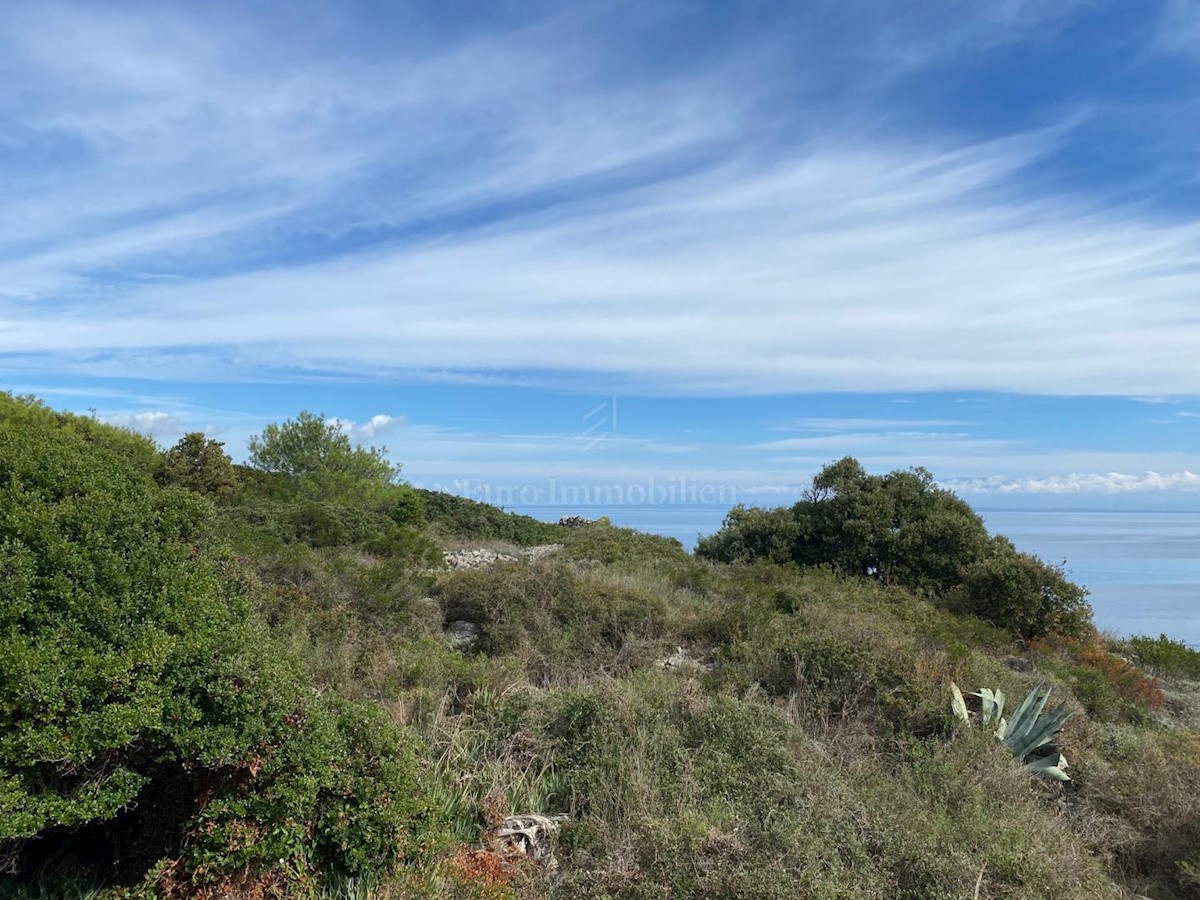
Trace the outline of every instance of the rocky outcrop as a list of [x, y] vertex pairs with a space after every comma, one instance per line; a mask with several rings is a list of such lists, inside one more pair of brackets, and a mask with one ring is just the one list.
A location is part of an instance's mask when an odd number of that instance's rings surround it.
[[596, 520], [588, 519], [584, 517], [575, 515], [569, 516], [562, 516], [558, 522], [558, 526], [573, 528], [583, 527], [594, 524]]

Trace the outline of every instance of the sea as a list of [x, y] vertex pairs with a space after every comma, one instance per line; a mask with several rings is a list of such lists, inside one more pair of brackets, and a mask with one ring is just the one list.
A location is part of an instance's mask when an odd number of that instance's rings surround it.
[[[1064, 563], [1070, 578], [1088, 589], [1097, 627], [1119, 636], [1164, 634], [1200, 649], [1200, 512], [979, 509], [991, 532], [1007, 535], [1020, 548], [1053, 563]], [[691, 550], [698, 537], [718, 530], [726, 510], [714, 505], [663, 504], [608, 507], [575, 507], [569, 510], [546, 506], [512, 506], [508, 509], [551, 522], [566, 513], [595, 518], [605, 514], [616, 524], [677, 538]]]

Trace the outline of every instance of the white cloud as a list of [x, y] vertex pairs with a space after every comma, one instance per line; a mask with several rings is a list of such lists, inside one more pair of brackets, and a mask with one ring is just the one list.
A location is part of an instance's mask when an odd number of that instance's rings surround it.
[[1200, 370], [1192, 361], [1200, 334], [1189, 297], [1200, 291], [1200, 248], [1194, 228], [1113, 213], [992, 198], [988, 190], [1006, 185], [1015, 162], [1009, 151], [977, 147], [951, 154], [810, 149], [808, 157], [771, 172], [718, 171], [629, 196], [619, 206], [565, 220], [544, 217], [455, 240], [383, 250], [322, 264], [118, 291], [107, 302], [82, 304], [48, 326], [40, 306], [17, 307], [0, 332], [0, 349], [21, 353], [54, 352], [53, 365], [94, 350], [112, 353], [109, 366], [172, 371], [172, 348], [203, 358], [202, 346], [231, 349], [241, 363], [218, 375], [280, 367], [397, 376], [414, 371], [588, 370], [660, 391], [725, 392], [970, 389], [1117, 394], [1200, 393]]
[[344, 433], [350, 438], [353, 443], [368, 443], [403, 426], [406, 422], [406, 416], [394, 416], [386, 414], [376, 414], [365, 422], [359, 423], [348, 419], [333, 417], [326, 419], [327, 423], [340, 425]]
[[748, 496], [757, 497], [762, 496], [798, 498], [808, 485], [784, 484], [758, 484], [741, 489], [741, 493]]
[[850, 432], [782, 439], [752, 445], [753, 449], [777, 452], [784, 451], [806, 451], [812, 454], [841, 455], [866, 455], [873, 454], [906, 455], [914, 459], [930, 454], [958, 454], [964, 458], [983, 453], [995, 453], [1018, 449], [1023, 445], [1020, 441], [977, 438], [965, 433], [906, 431], [883, 432]]
[[1165, 0], [1157, 26], [1156, 37], [1157, 49], [1170, 53], [1196, 54], [1200, 48], [1200, 4], [1193, 0]]
[[1000, 476], [943, 481], [944, 485], [956, 491], [970, 493], [1082, 494], [1120, 494], [1177, 491], [1200, 491], [1200, 475], [1189, 471], [1161, 474], [1150, 471], [1140, 475], [1114, 472], [1099, 474], [1071, 474], [1060, 476], [1020, 478], [1006, 478]]
[[182, 434], [184, 425], [175, 413], [159, 410], [118, 413], [101, 417], [101, 420], [109, 424], [135, 431], [161, 441], [164, 437]]

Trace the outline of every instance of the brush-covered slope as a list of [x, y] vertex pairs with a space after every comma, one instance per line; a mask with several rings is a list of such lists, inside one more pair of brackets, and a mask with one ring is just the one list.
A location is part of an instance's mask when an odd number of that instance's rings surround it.
[[[1169, 639], [1106, 640], [1091, 628], [1082, 598], [1059, 572], [976, 530], [972, 512], [917, 473], [871, 476], [840, 462], [800, 509], [739, 512], [693, 556], [673, 541], [600, 524], [569, 530], [404, 486], [378, 453], [350, 446], [334, 425], [305, 415], [261, 436], [252, 467], [236, 468], [201, 435], [165, 452], [127, 433], [9, 397], [0, 401], [0, 864], [0, 890], [17, 896], [742, 897], [1189, 897], [1200, 884], [1200, 657]], [[1069, 785], [1034, 778], [983, 727], [964, 727], [952, 714], [950, 684], [1001, 689], [1014, 699], [1043, 682], [1075, 712], [1055, 744], [1069, 762]], [[553, 861], [523, 858], [498, 838], [506, 815], [545, 815]], [[438, 566], [445, 544], [509, 549], [516, 560], [457, 572]], [[563, 546], [535, 559], [514, 552], [533, 543]]]

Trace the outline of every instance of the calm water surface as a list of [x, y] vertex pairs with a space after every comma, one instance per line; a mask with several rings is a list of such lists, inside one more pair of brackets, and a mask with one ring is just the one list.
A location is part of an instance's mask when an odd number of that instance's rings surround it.
[[[1025, 511], [981, 509], [990, 531], [1008, 535], [1018, 547], [1056, 563], [1065, 560], [1071, 578], [1088, 587], [1098, 627], [1121, 634], [1163, 634], [1200, 647], [1200, 512]], [[567, 512], [593, 517], [606, 514], [617, 524], [675, 537], [691, 548], [699, 534], [710, 534], [718, 528], [726, 510], [713, 506], [666, 505], [571, 509], [529, 507], [513, 509], [551, 522]]]

